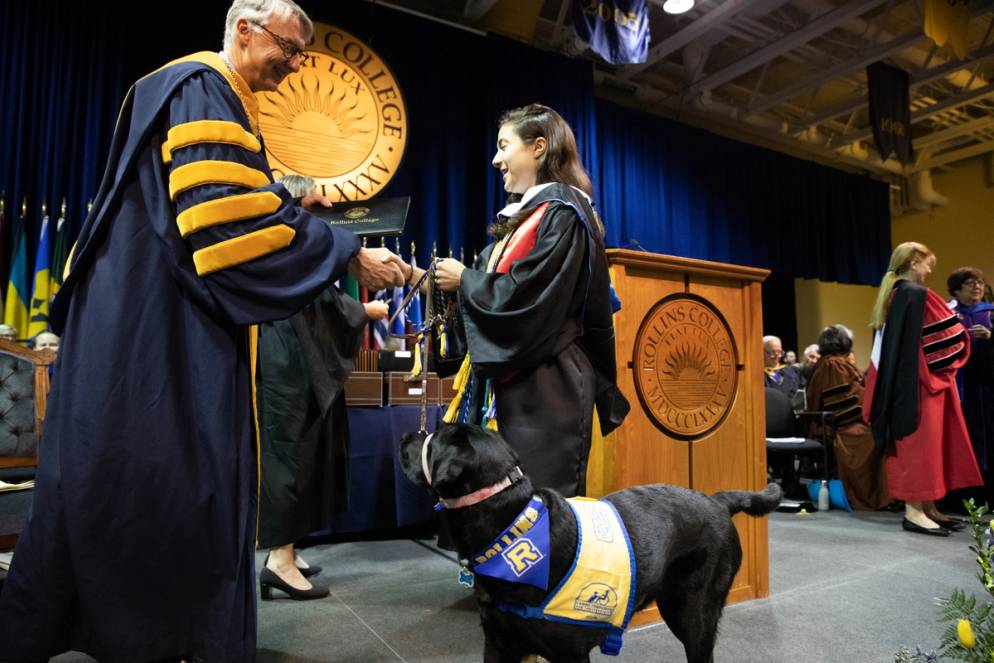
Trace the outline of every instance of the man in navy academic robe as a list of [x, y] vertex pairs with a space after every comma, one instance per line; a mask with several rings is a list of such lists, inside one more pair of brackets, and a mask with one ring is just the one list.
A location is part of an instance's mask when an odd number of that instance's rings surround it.
[[257, 523], [258, 457], [253, 388], [256, 323], [291, 316], [349, 269], [371, 290], [404, 282], [398, 259], [385, 250], [361, 250], [357, 238], [307, 213], [271, 176], [258, 128], [254, 91], [273, 90], [290, 71], [296, 71], [313, 27], [298, 6], [279, 0], [265, 21], [236, 15], [246, 3], [237, 0], [231, 8], [223, 53], [200, 53], [174, 62], [136, 82], [122, 108], [102, 186], [72, 255], [69, 274], [53, 307], [53, 324], [63, 339], [42, 442], [32, 513], [17, 545], [9, 578], [0, 597], [0, 661], [36, 661], [69, 649], [82, 650], [104, 663], [166, 660], [251, 662], [255, 660], [254, 552]]

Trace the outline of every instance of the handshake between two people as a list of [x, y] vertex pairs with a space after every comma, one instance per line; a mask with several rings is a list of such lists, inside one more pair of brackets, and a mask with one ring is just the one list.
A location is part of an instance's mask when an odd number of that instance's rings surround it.
[[[425, 270], [417, 268], [403, 261], [401, 257], [384, 247], [374, 248], [363, 247], [349, 262], [348, 269], [358, 282], [369, 290], [378, 290], [405, 285], [413, 285], [421, 278]], [[435, 267], [437, 284], [443, 291], [450, 292], [458, 290], [462, 271], [466, 268], [459, 261], [452, 258], [437, 260]], [[332, 207], [331, 199], [319, 194], [310, 194], [301, 198], [301, 206], [312, 212]]]
[[[453, 258], [445, 258], [443, 259], [437, 259], [435, 263], [435, 273], [436, 283], [439, 288], [446, 292], [453, 292], [459, 289], [462, 273], [465, 269], [465, 265]], [[413, 285], [421, 279], [426, 270], [412, 266], [408, 266], [409, 271], [407, 284]]]
[[[392, 286], [409, 285], [414, 286], [421, 278], [426, 271], [407, 263], [384, 246], [379, 248], [364, 248], [349, 262], [349, 270], [358, 282], [370, 290], [377, 290]], [[436, 260], [435, 267], [436, 283], [440, 289], [446, 292], [453, 292], [459, 289], [462, 272], [466, 266], [452, 258]]]

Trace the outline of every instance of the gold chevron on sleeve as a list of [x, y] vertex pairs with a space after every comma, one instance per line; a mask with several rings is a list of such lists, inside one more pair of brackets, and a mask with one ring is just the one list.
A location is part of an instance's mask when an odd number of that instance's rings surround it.
[[171, 153], [178, 149], [192, 145], [203, 143], [218, 143], [238, 146], [255, 153], [261, 152], [262, 147], [258, 139], [236, 122], [221, 120], [198, 120], [177, 125], [169, 129], [166, 142], [163, 146], [163, 158], [166, 163], [171, 162]]
[[278, 210], [282, 202], [279, 196], [269, 190], [215, 199], [192, 206], [178, 215], [177, 222], [182, 237], [186, 237], [195, 232], [213, 226], [271, 214]]
[[295, 235], [295, 230], [284, 224], [279, 224], [219, 242], [193, 252], [193, 260], [198, 275], [203, 276], [259, 258], [287, 247]]
[[179, 193], [195, 187], [207, 184], [226, 184], [242, 186], [251, 189], [258, 188], [272, 182], [266, 173], [236, 162], [208, 160], [203, 160], [177, 167], [170, 172], [169, 179], [170, 198], [174, 201]]

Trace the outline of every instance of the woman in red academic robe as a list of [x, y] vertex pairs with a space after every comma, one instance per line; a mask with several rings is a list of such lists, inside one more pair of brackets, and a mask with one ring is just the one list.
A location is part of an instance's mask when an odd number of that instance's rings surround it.
[[864, 414], [871, 425], [878, 450], [884, 452], [890, 495], [907, 503], [902, 528], [917, 533], [947, 536], [951, 529], [962, 529], [962, 524], [936, 510], [935, 501], [952, 489], [983, 484], [961, 410], [955, 379], [956, 371], [967, 362], [970, 352], [969, 337], [956, 315], [937, 294], [922, 284], [935, 265], [935, 257], [927, 247], [917, 242], [905, 242], [894, 250], [887, 273], [883, 277], [870, 325], [877, 331], [867, 382], [867, 397], [864, 401]]

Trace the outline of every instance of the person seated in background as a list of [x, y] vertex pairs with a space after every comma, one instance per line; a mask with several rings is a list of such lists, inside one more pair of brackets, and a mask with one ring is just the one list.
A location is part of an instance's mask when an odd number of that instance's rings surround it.
[[5, 324], [0, 324], [0, 340], [2, 340], [16, 343], [18, 340], [18, 335], [17, 331], [13, 326]]
[[59, 336], [49, 331], [45, 331], [39, 333], [29, 341], [29, 346], [36, 350], [50, 349], [56, 352], [59, 350], [60, 340]]
[[[57, 353], [60, 346], [60, 337], [49, 331], [45, 331], [39, 333], [28, 342], [28, 347], [37, 350], [49, 349]], [[48, 372], [50, 378], [54, 377], [55, 369], [55, 362], [48, 365]]]
[[952, 271], [947, 280], [948, 291], [955, 298], [948, 304], [956, 313], [970, 336], [971, 351], [967, 364], [957, 373], [957, 382], [962, 403], [963, 413], [973, 446], [976, 459], [984, 479], [984, 490], [971, 489], [969, 496], [974, 497], [977, 503], [986, 503], [994, 505], [994, 343], [992, 339], [992, 315], [994, 304], [984, 301], [986, 283], [983, 271], [972, 267], [962, 267]]
[[862, 405], [865, 388], [862, 374], [850, 360], [852, 348], [852, 332], [843, 325], [833, 325], [823, 329], [819, 335], [817, 346], [820, 358], [815, 364], [807, 389], [808, 404], [811, 410], [832, 412], [835, 423], [835, 437], [833, 443], [838, 475], [850, 504], [857, 510], [877, 510], [885, 507], [890, 503], [883, 457], [875, 451], [873, 434], [862, 418]]
[[764, 360], [764, 385], [778, 390], [785, 394], [791, 400], [800, 387], [799, 375], [794, 368], [781, 363], [781, 358], [783, 354], [781, 338], [773, 335], [763, 336]]
[[804, 387], [810, 379], [819, 360], [820, 356], [819, 345], [816, 343], [808, 346], [804, 349], [801, 359], [794, 367], [797, 372], [800, 386]]
[[783, 359], [783, 363], [788, 366], [796, 364], [797, 360], [797, 356], [795, 350], [789, 350], [784, 353]]

